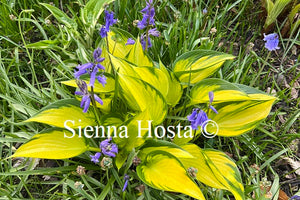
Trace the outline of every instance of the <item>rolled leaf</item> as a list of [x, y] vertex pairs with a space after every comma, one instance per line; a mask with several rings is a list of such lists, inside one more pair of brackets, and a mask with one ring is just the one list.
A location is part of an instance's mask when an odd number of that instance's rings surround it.
[[119, 74], [119, 83], [122, 89], [122, 95], [125, 100], [131, 109], [142, 112], [147, 111], [149, 115], [151, 120], [153, 120], [152, 124], [155, 125], [160, 124], [164, 119], [167, 113], [167, 104], [163, 96], [157, 89], [145, 82], [139, 79], [125, 75]]
[[149, 58], [144, 52], [141, 44], [139, 38], [138, 38], [132, 48], [127, 57], [127, 60], [132, 63], [138, 66], [144, 66], [153, 67], [153, 63], [152, 62]]
[[[123, 30], [112, 27], [111, 26], [111, 31], [107, 32], [108, 36], [106, 38], [108, 42], [105, 40], [104, 41], [101, 45], [102, 51], [102, 55], [100, 56], [105, 58], [105, 59], [102, 63], [103, 66], [105, 66], [105, 71], [108, 72], [112, 72], [112, 67], [110, 61], [109, 54], [110, 54], [116, 57], [124, 59], [129, 52], [132, 48], [132, 45], [126, 45], [128, 37], [134, 37], [129, 33]], [[107, 49], [107, 44], [108, 43], [108, 47]]]

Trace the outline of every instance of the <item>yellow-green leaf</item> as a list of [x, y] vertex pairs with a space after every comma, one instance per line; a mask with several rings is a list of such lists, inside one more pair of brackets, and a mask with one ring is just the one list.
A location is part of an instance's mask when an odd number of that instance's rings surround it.
[[[140, 113], [123, 123], [127, 128], [128, 136], [128, 138], [123, 138], [117, 137], [119, 138], [114, 138], [114, 142], [118, 145], [119, 149], [121, 149], [119, 154], [117, 155], [116, 160], [116, 164], [119, 170], [120, 167], [121, 168], [124, 163], [125, 162], [128, 155], [132, 150], [132, 149], [140, 146], [145, 142], [145, 138], [148, 131], [145, 129], [150, 126], [148, 121], [151, 120], [149, 115], [147, 111], [144, 112]], [[139, 125], [142, 128], [144, 129], [139, 129]]]
[[[105, 74], [106, 78], [107, 78], [106, 82], [107, 82], [103, 88], [103, 85], [101, 84], [96, 80], [94, 84], [94, 92], [97, 93], [104, 93], [113, 92], [115, 88], [115, 81], [113, 77], [107, 74]], [[62, 83], [69, 86], [77, 88], [76, 80], [74, 79], [72, 80], [64, 81], [60, 82]], [[80, 79], [86, 81], [87, 85], [89, 82], [90, 78], [87, 76], [81, 76]], [[89, 86], [88, 85], [88, 90], [91, 91], [91, 87]]]
[[122, 95], [131, 109], [142, 112], [147, 111], [149, 115], [151, 120], [153, 120], [152, 124], [155, 125], [160, 124], [164, 119], [167, 113], [167, 104], [163, 96], [157, 89], [145, 82], [139, 79], [125, 75], [119, 74], [119, 83], [122, 89]]
[[154, 151], [147, 155], [147, 156], [143, 163], [139, 164], [137, 168], [137, 173], [139, 177], [143, 182], [152, 187], [162, 190], [174, 192], [179, 192], [190, 196], [197, 199], [204, 200], [206, 199], [197, 185], [188, 175], [186, 170], [183, 166], [178, 159], [171, 154], [166, 152], [160, 151]]
[[108, 51], [107, 48], [107, 43], [105, 39], [101, 46], [102, 50], [102, 55], [100, 56], [105, 58], [105, 59], [101, 64], [105, 67], [105, 71], [110, 73], [112, 69], [108, 52], [115, 57], [124, 58], [128, 55], [129, 51], [132, 49], [132, 45], [124, 45], [127, 43], [127, 39], [130, 37], [134, 37], [129, 33], [123, 30], [117, 28], [111, 27], [111, 31], [108, 32], [108, 36], [106, 38], [108, 41]]
[[154, 87], [166, 98], [166, 97], [168, 93], [169, 85], [169, 81], [168, 77], [165, 72], [158, 68], [150, 67], [146, 67], [136, 66], [128, 62], [127, 60], [111, 56], [111, 60], [116, 71], [121, 74], [138, 78], [148, 83]]
[[161, 140], [155, 140], [149, 139], [151, 140], [147, 140], [143, 146], [140, 148], [143, 149], [139, 152], [138, 156], [142, 161], [145, 160], [146, 156], [150, 153], [158, 150], [167, 152], [182, 158], [193, 158], [193, 156], [188, 152], [183, 149], [179, 146], [173, 143]]
[[31, 157], [35, 158], [54, 159], [64, 159], [73, 157], [79, 155], [88, 150], [88, 147], [85, 141], [84, 137], [79, 137], [75, 133], [74, 136], [71, 132], [64, 130], [50, 130], [44, 133], [40, 133], [32, 137], [28, 142], [24, 144], [19, 148], [17, 150], [11, 157]]
[[[159, 65], [160, 70], [165, 74], [168, 79], [168, 91], [166, 94], [166, 100], [169, 105], [174, 106], [178, 103], [182, 96], [183, 91], [182, 87], [180, 83], [177, 79], [172, 71], [167, 70], [167, 68], [162, 64], [164, 63], [160, 62]], [[161, 82], [161, 85], [165, 84], [165, 80], [164, 82]]]
[[80, 102], [74, 99], [64, 99], [51, 104], [45, 107], [39, 112], [37, 114], [23, 122], [38, 122], [62, 128], [66, 125], [71, 128], [76, 128], [79, 126], [83, 127], [96, 125], [95, 117], [94, 116], [93, 112], [89, 110], [87, 113], [83, 113], [83, 109], [80, 106]]
[[[218, 128], [214, 127], [214, 128], [208, 126], [208, 132], [215, 133], [220, 136], [236, 136], [249, 131], [256, 127], [262, 120], [268, 116], [272, 105], [276, 98], [251, 87], [239, 84], [233, 84], [220, 79], [207, 79], [200, 82], [193, 87], [191, 91], [191, 99], [189, 105], [192, 105], [201, 103], [207, 105], [209, 102], [209, 96], [208, 94], [211, 90], [214, 94], [213, 106], [218, 110], [218, 114], [211, 111], [208, 112], [208, 118], [216, 122]], [[201, 132], [200, 128], [196, 134], [202, 133]]]
[[153, 63], [152, 62], [149, 58], [144, 52], [141, 44], [139, 38], [138, 38], [132, 48], [127, 57], [127, 60], [132, 63], [138, 66], [146, 66], [153, 67]]
[[213, 74], [216, 70], [220, 68], [223, 63], [227, 60], [230, 60], [234, 58], [234, 56], [227, 54], [222, 53], [208, 50], [197, 50], [195, 51], [191, 51], [186, 53], [182, 55], [178, 58], [176, 60], [173, 69], [173, 73], [174, 71], [176, 78], [177, 76], [181, 83], [189, 83], [194, 84]]
[[221, 79], [211, 78], [212, 79], [207, 79], [203, 80], [198, 83], [191, 89], [191, 94], [190, 92], [191, 99], [189, 105], [192, 105], [202, 103], [208, 103], [209, 101], [209, 97], [208, 93], [213, 90], [214, 96], [214, 103], [220, 103], [230, 101], [239, 101], [248, 100], [250, 99], [248, 95], [242, 90], [237, 86], [231, 83]]
[[234, 195], [236, 200], [241, 200], [245, 199], [244, 194], [244, 190], [240, 174], [234, 162], [224, 153], [216, 150], [210, 149], [200, 149], [197, 145], [193, 144], [188, 144], [180, 146], [185, 150], [194, 156], [194, 158], [190, 158], [180, 157], [180, 155], [172, 154], [177, 157], [185, 167], [187, 169], [192, 166], [198, 170], [197, 179], [201, 182], [211, 187], [228, 190]]
[[214, 129], [213, 131], [207, 130], [213, 132], [217, 131], [217, 135], [222, 136], [236, 136], [247, 132], [255, 128], [261, 121], [267, 117], [271, 109], [273, 103], [275, 99], [271, 100], [262, 101], [256, 100], [251, 100], [239, 102], [229, 102], [222, 104], [216, 104], [215, 107], [219, 113], [217, 114], [211, 111], [208, 117], [212, 120], [216, 122], [218, 126], [218, 131]]

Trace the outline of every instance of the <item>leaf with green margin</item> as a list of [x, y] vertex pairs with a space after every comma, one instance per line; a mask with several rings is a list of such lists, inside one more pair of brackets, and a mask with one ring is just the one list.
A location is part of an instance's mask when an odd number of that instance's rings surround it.
[[126, 58], [128, 61], [138, 66], [145, 66], [152, 67], [154, 66], [153, 63], [150, 59], [144, 52], [141, 44], [140, 41], [139, 36], [136, 41], [131, 50]]
[[251, 87], [245, 85], [239, 84], [234, 84], [224, 80], [215, 78], [211, 78], [203, 80], [196, 84], [194, 86], [191, 90], [190, 95], [191, 99], [188, 106], [197, 104], [202, 103], [209, 103], [209, 96], [208, 94], [211, 90], [214, 94], [213, 104], [216, 104], [226, 102], [242, 101], [253, 100], [274, 100], [275, 98], [261, 91]]
[[78, 26], [76, 22], [77, 21], [75, 21], [69, 17], [64, 12], [57, 8], [49, 4], [45, 3], [39, 3], [48, 9], [52, 14], [59, 22], [64, 24], [70, 29], [72, 29], [77, 30], [77, 26]]
[[109, 4], [115, 0], [100, 0], [102, 1], [96, 0], [89, 0], [88, 2], [81, 11], [81, 19], [83, 22], [86, 27], [87, 25], [87, 28], [91, 28], [94, 29], [98, 21], [101, 14], [104, 10], [105, 5], [108, 4]]
[[218, 131], [213, 127], [207, 129], [209, 133], [213, 133], [217, 131], [217, 136], [235, 136], [240, 135], [249, 131], [253, 129], [263, 120], [267, 117], [271, 109], [273, 103], [275, 99], [271, 100], [261, 100], [263, 101], [255, 100], [251, 100], [239, 102], [227, 102], [214, 105], [214, 106], [218, 111], [219, 113], [210, 112], [208, 116], [211, 120], [215, 121], [218, 127]]
[[148, 83], [154, 87], [166, 98], [167, 94], [168, 94], [169, 84], [169, 80], [166, 74], [161, 69], [153, 67], [144, 67], [136, 66], [128, 62], [127, 60], [119, 58], [113, 56], [109, 56], [111, 57], [111, 61], [115, 67], [115, 70], [119, 72], [121, 74], [138, 78]]
[[236, 200], [241, 200], [245, 199], [244, 194], [244, 189], [240, 175], [240, 174], [236, 165], [226, 154], [220, 151], [215, 150], [211, 149], [200, 149], [197, 145], [193, 144], [188, 144], [180, 146], [185, 150], [195, 157], [191, 158], [180, 157], [180, 155], [172, 154], [180, 160], [187, 170], [190, 166], [198, 169], [197, 178], [199, 181], [211, 187], [228, 190], [234, 195]]
[[153, 120], [152, 124], [157, 125], [161, 123], [164, 119], [167, 113], [167, 104], [162, 94], [155, 88], [149, 84], [139, 79], [125, 75], [119, 74], [119, 83], [122, 90], [121, 94], [127, 103], [130, 108], [136, 111], [140, 111], [142, 112], [147, 111], [150, 116], [150, 119]]
[[214, 98], [213, 103], [215, 104], [230, 101], [239, 101], [248, 100], [250, 99], [248, 95], [242, 90], [237, 86], [227, 81], [221, 79], [213, 78], [209, 78], [211, 79], [206, 79], [199, 82], [199, 83], [195, 84], [191, 90], [190, 95], [191, 99], [188, 105], [192, 105], [202, 103], [208, 103], [209, 101], [209, 95], [208, 95], [211, 90], [214, 94]]
[[161, 190], [175, 192], [179, 192], [190, 196], [197, 199], [205, 200], [205, 198], [197, 185], [188, 175], [186, 170], [179, 160], [174, 156], [168, 152], [160, 151], [154, 151], [149, 153], [146, 158], [142, 163], [137, 166], [137, 173], [140, 179], [145, 183], [150, 186]]
[[[191, 100], [188, 106], [200, 103], [209, 104], [209, 100], [208, 93], [213, 90], [214, 96], [213, 106], [218, 110], [219, 114], [209, 111], [208, 114], [209, 118], [217, 123], [218, 129], [215, 127], [208, 128], [208, 132], [215, 133], [218, 131], [217, 135], [222, 136], [234, 136], [242, 134], [256, 127], [262, 120], [268, 116], [272, 105], [276, 98], [251, 87], [239, 84], [233, 84], [220, 79], [207, 79], [200, 82], [193, 87], [191, 91]], [[200, 128], [196, 133], [196, 135], [201, 133]]]
[[11, 157], [28, 157], [48, 159], [65, 159], [77, 156], [83, 153], [88, 150], [88, 147], [84, 138], [85, 137], [78, 137], [78, 135], [72, 135], [70, 131], [52, 129], [42, 133], [37, 134], [19, 148], [17, 150]]
[[177, 104], [181, 98], [183, 93], [183, 91], [182, 87], [180, 83], [175, 76], [173, 72], [168, 70], [163, 64], [160, 60], [159, 65], [159, 67], [163, 73], [167, 76], [168, 80], [168, 91], [166, 97], [165, 97], [168, 104], [172, 106], [178, 105]]
[[[133, 36], [129, 33], [121, 29], [111, 27], [107, 37], [109, 49], [110, 54], [116, 57], [124, 59], [128, 54], [132, 48], [132, 45], [126, 45], [128, 37], [133, 38]], [[110, 62], [110, 58], [107, 49], [107, 44], [105, 40], [101, 43], [102, 53], [101, 57], [104, 57], [105, 59], [102, 63], [103, 66], [105, 66], [105, 71], [111, 73], [112, 71], [111, 63]]]
[[[101, 84], [96, 80], [94, 84], [94, 92], [97, 93], [106, 93], [113, 92], [115, 88], [115, 81], [112, 75], [106, 73], [103, 75], [105, 75], [107, 79], [106, 82], [107, 82], [103, 88], [103, 85]], [[61, 82], [62, 84], [77, 88], [76, 80], [74, 78], [73, 80], [63, 81]], [[88, 83], [90, 79], [88, 75], [84, 75], [80, 77], [80, 79], [86, 81]], [[88, 85], [88, 90], [91, 91], [91, 87]]]
[[181, 83], [189, 83], [194, 84], [213, 74], [216, 70], [220, 68], [223, 63], [227, 60], [230, 60], [234, 58], [234, 56], [227, 54], [209, 50], [196, 50], [185, 53], [176, 59], [174, 63], [173, 70], [175, 76], [179, 79]]
[[145, 142], [145, 144], [139, 149], [141, 150], [138, 155], [138, 156], [142, 161], [145, 160], [147, 155], [153, 151], [159, 150], [164, 151], [170, 153], [179, 157], [189, 158], [193, 158], [193, 155], [192, 155], [188, 152], [176, 144], [167, 141], [150, 139]]
[[[88, 111], [87, 113], [83, 113], [83, 109], [80, 106], [80, 102], [74, 99], [63, 99], [65, 100], [60, 100], [53, 103], [45, 107], [40, 111], [32, 117], [24, 121], [25, 122], [38, 122], [62, 128], [65, 128], [65, 125], [64, 125], [67, 120], [71, 121], [65, 124], [69, 127], [72, 128], [76, 128], [79, 126], [83, 127], [96, 125], [95, 117], [92, 111]], [[72, 121], [75, 123], [70, 122]]]
[[142, 148], [142, 149], [138, 155], [142, 160], [146, 159], [146, 156], [151, 153], [156, 151], [160, 151], [172, 154], [175, 157], [181, 162], [187, 171], [190, 167], [195, 167], [198, 171], [196, 178], [201, 182], [215, 188], [228, 190], [233, 193], [233, 194], [237, 200], [241, 200], [244, 199], [244, 190], [240, 175], [236, 165], [225, 153], [216, 150], [210, 149], [200, 149], [197, 145], [193, 144], [187, 144], [178, 146], [166, 141], [160, 142], [162, 141], [146, 141], [150, 144], [145, 143]]

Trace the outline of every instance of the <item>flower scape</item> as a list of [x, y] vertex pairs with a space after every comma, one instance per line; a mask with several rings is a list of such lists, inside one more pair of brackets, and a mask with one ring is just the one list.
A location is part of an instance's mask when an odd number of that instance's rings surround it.
[[[163, 37], [167, 38], [168, 31], [155, 15], [159, 12], [164, 12], [161, 1], [150, 0], [135, 3], [143, 6], [133, 24], [127, 24], [128, 30], [119, 24], [118, 15], [124, 15], [110, 0], [89, 2], [80, 14], [86, 31], [91, 31], [82, 39], [89, 48], [78, 48], [76, 53], [77, 64], [69, 68], [70, 79], [62, 81], [61, 85], [70, 91], [68, 95], [61, 94], [61, 98], [44, 107], [23, 122], [28, 125], [48, 126], [45, 130], [36, 134], [19, 147], [9, 158], [24, 157], [70, 161], [68, 164], [82, 167], [86, 171], [76, 176], [72, 175], [76, 184], [81, 183], [79, 187], [68, 181], [68, 187], [76, 188], [83, 199], [147, 199], [151, 196], [164, 199], [198, 199], [203, 200], [217, 198], [215, 194], [225, 195], [230, 199], [242, 200], [246, 199], [245, 185], [242, 180], [240, 169], [232, 157], [219, 149], [211, 148], [212, 144], [223, 139], [244, 135], [255, 129], [269, 114], [276, 98], [250, 86], [227, 81], [217, 74], [224, 68], [230, 66], [236, 57], [230, 54], [202, 47], [196, 50], [189, 50], [184, 53], [177, 52], [176, 59], [170, 63], [163, 63], [161, 58], [173, 50], [160, 51], [158, 43]], [[110, 129], [105, 132], [106, 138], [92, 137], [96, 135], [90, 126], [101, 126], [126, 127], [129, 137], [121, 138]], [[265, 48], [269, 51], [279, 50], [279, 37], [277, 33], [264, 34]], [[43, 4], [60, 23], [70, 23], [75, 36], [81, 31], [80, 24], [74, 25], [67, 17], [61, 22], [57, 9], [49, 4]], [[178, 127], [180, 133], [184, 133], [184, 126], [191, 127], [192, 137], [181, 137], [175, 134], [173, 138], [169, 138], [164, 135], [168, 126]], [[91, 137], [86, 138], [78, 133], [79, 137], [63, 137], [72, 134], [64, 128], [64, 123], [69, 119], [69, 127], [83, 132]], [[212, 12], [212, 8], [206, 5], [200, 9], [199, 15], [206, 19]], [[148, 129], [139, 129], [140, 126], [147, 127], [150, 120], [155, 135]], [[203, 129], [208, 133], [214, 133], [213, 137], [208, 138], [203, 135]], [[162, 54], [154, 54], [152, 49], [157, 49]], [[98, 10], [94, 14], [84, 9]], [[211, 126], [210, 122], [214, 122], [215, 126]], [[94, 183], [101, 180], [100, 185]], [[298, 199], [297, 195], [292, 199]]]

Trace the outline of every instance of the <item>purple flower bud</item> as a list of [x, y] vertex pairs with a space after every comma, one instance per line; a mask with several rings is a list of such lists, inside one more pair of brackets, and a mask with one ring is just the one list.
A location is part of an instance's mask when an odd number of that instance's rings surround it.
[[204, 15], [207, 14], [208, 10], [207, 12], [207, 8], [204, 8], [202, 12]]
[[153, 2], [152, 0], [148, 0], [150, 1], [146, 2], [146, 7], [141, 10], [142, 14], [143, 12], [143, 16], [142, 20], [137, 23], [137, 27], [140, 29], [144, 29], [145, 28], [149, 25], [151, 25], [155, 26], [155, 22], [154, 18], [155, 14], [155, 10], [153, 6]]
[[110, 12], [106, 10], [104, 11], [105, 15], [105, 26], [102, 26], [99, 33], [101, 37], [102, 38], [107, 37], [107, 32], [111, 31], [110, 30], [110, 26], [111, 26], [116, 23], [118, 22], [116, 21], [118, 20], [114, 19], [114, 12]]
[[123, 193], [125, 191], [128, 185], [128, 182], [130, 177], [126, 174], [125, 174], [124, 178], [125, 182], [122, 190]]

